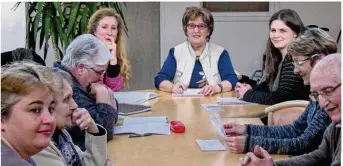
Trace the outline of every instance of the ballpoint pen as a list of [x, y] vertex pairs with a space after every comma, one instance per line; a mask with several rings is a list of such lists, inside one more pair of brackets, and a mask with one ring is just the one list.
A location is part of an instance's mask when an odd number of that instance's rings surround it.
[[131, 134], [127, 137], [131, 138], [140, 137], [149, 136], [153, 135], [150, 133], [147, 133], [143, 134]]

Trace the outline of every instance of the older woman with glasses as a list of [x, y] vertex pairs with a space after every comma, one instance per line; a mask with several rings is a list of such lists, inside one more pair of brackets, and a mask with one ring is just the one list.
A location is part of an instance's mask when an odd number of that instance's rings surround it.
[[30, 157], [39, 152], [48, 146], [56, 125], [55, 121], [51, 114], [54, 112], [54, 99], [53, 97], [55, 77], [53, 73], [46, 67], [32, 63], [14, 62], [14, 64], [2, 66], [1, 71], [1, 159], [1, 166], [36, 166], [36, 164]]
[[155, 86], [158, 90], [175, 93], [182, 93], [188, 88], [201, 88], [200, 93], [206, 96], [218, 93], [230, 91], [234, 88], [238, 80], [233, 68], [228, 52], [222, 47], [210, 42], [210, 38], [214, 28], [214, 20], [212, 15], [206, 8], [191, 7], [187, 7], [182, 20], [183, 29], [187, 38], [187, 41], [180, 44], [169, 50], [169, 54], [162, 68], [155, 78]]
[[[101, 82], [103, 75], [107, 68], [111, 55], [111, 54], [104, 44], [92, 34], [85, 34], [79, 36], [70, 43], [66, 51], [66, 53], [61, 62], [55, 62], [53, 66], [69, 73], [73, 78], [73, 82], [72, 86], [73, 92], [73, 98], [80, 108], [84, 108], [89, 111], [90, 114], [96, 123], [104, 127], [107, 131], [108, 140], [113, 139], [113, 123], [117, 121], [118, 116], [116, 100], [113, 97], [112, 90], [108, 88], [103, 84]], [[79, 146], [83, 150], [85, 150], [85, 131], [81, 131], [79, 127], [75, 126], [76, 127], [68, 128], [68, 130], [75, 144]]]
[[[53, 116], [56, 121], [56, 127], [51, 140], [49, 146], [39, 153], [33, 156], [33, 158], [38, 165], [61, 166], [61, 165], [74, 166], [105, 166], [106, 160], [106, 130], [101, 126], [96, 124], [86, 109], [82, 108], [78, 108], [78, 106], [72, 98], [73, 91], [71, 86], [72, 80], [71, 76], [66, 72], [59, 70], [55, 70], [55, 72], [58, 76], [59, 80], [55, 82], [57, 83], [55, 96], [55, 106]], [[71, 126], [75, 125], [86, 132], [85, 143], [87, 150], [83, 153], [80, 148], [74, 145], [72, 140], [66, 128]]]
[[[294, 121], [293, 124], [284, 126], [273, 126], [273, 127], [253, 125], [225, 124], [226, 132], [229, 135], [234, 134], [238, 136], [227, 136], [226, 141], [231, 151], [237, 153], [253, 151], [256, 144], [264, 148], [268, 153], [288, 154], [292, 154], [296, 155], [310, 152], [316, 149], [321, 142], [325, 130], [330, 123], [331, 122], [329, 117], [321, 108], [317, 100], [315, 100], [310, 102], [306, 109], [301, 115], [298, 120]], [[333, 38], [326, 32], [316, 28], [307, 30], [290, 44], [287, 51], [292, 57], [294, 61], [294, 72], [300, 75], [303, 79], [305, 85], [309, 85], [309, 80], [312, 69], [324, 56], [333, 53], [337, 52], [337, 44]], [[315, 99], [313, 96], [311, 99]]]

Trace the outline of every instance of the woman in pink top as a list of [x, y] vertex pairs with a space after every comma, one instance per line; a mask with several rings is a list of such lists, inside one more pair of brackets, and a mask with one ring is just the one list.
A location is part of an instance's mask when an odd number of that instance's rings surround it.
[[103, 83], [107, 86], [114, 91], [119, 91], [124, 87], [129, 87], [129, 82], [131, 75], [131, 67], [130, 62], [127, 56], [125, 38], [123, 23], [121, 16], [117, 14], [115, 10], [110, 8], [103, 8], [96, 11], [91, 17], [88, 24], [88, 32], [94, 35], [107, 45], [112, 55], [112, 59], [111, 59], [106, 72], [103, 79]]

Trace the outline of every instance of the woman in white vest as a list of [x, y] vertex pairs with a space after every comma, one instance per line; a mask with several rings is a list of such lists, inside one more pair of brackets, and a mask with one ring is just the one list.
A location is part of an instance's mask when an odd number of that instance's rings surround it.
[[238, 80], [233, 68], [228, 52], [222, 47], [210, 42], [210, 38], [212, 34], [214, 26], [214, 20], [212, 15], [206, 8], [188, 7], [184, 13], [182, 21], [184, 31], [188, 40], [170, 49], [169, 54], [160, 71], [155, 78], [155, 86], [158, 90], [175, 93], [181, 93], [188, 88], [201, 88], [200, 93], [206, 95], [212, 95], [216, 93], [226, 92], [232, 90], [235, 86]]

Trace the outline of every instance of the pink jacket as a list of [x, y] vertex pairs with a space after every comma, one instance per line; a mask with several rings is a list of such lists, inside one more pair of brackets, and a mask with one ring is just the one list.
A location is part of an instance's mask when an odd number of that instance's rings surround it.
[[117, 77], [113, 78], [107, 77], [107, 75], [104, 77], [103, 82], [106, 86], [110, 88], [112, 91], [117, 92], [121, 90], [123, 86], [123, 79], [121, 75], [119, 74]]

